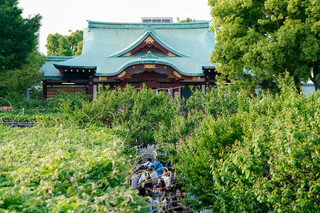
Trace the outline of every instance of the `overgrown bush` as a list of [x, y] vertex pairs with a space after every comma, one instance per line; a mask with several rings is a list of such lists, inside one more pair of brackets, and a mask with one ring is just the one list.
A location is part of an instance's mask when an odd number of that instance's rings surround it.
[[40, 94], [38, 90], [31, 93], [31, 99], [28, 101], [25, 96], [21, 97], [13, 95], [10, 100], [4, 98], [0, 99], [3, 105], [11, 106], [13, 110], [0, 110], [0, 122], [34, 122], [41, 123], [47, 126], [53, 126], [59, 123], [69, 123], [73, 121], [68, 121], [66, 112], [72, 110], [81, 109], [83, 105], [88, 103], [91, 99], [91, 96], [79, 93], [73, 94], [67, 94], [63, 92], [60, 93], [53, 99], [42, 100], [42, 96], [40, 99]]
[[137, 195], [137, 191], [129, 187], [125, 182], [129, 169], [129, 163], [122, 151], [124, 147], [122, 142], [105, 128], [88, 128], [83, 130], [66, 128], [59, 126], [48, 128], [38, 127], [21, 129], [8, 127], [0, 127], [0, 211], [5, 210], [23, 212], [116, 212], [144, 212], [146, 205], [145, 200]]
[[125, 89], [105, 90], [100, 86], [96, 101], [82, 105], [82, 108], [78, 110], [74, 110], [67, 107], [65, 111], [68, 115], [69, 119], [81, 125], [95, 124], [99, 126], [103, 125], [108, 127], [117, 128], [121, 127], [123, 136], [130, 147], [143, 144], [151, 144], [155, 142], [154, 136], [154, 132], [158, 127], [161, 122], [164, 125], [169, 125], [174, 115], [177, 114], [177, 105], [169, 102], [169, 97], [160, 92], [157, 96], [154, 91], [145, 87], [138, 90], [128, 85]]
[[194, 92], [189, 99], [184, 102], [179, 109], [179, 113], [175, 115], [169, 124], [160, 123], [159, 127], [155, 132], [155, 138], [158, 144], [158, 148], [161, 153], [165, 153], [166, 154], [159, 157], [165, 160], [170, 160], [175, 163], [178, 159], [180, 157], [176, 155], [176, 144], [189, 139], [201, 126], [203, 120], [209, 118], [213, 122], [218, 118], [222, 116], [226, 117], [235, 113], [249, 110], [249, 100], [246, 96], [246, 93], [240, 92], [235, 92], [231, 90], [221, 91], [214, 89], [210, 90], [207, 90], [206, 95], [199, 91]]
[[[179, 175], [179, 180], [185, 190], [197, 198], [189, 201], [194, 209], [212, 208], [216, 212], [318, 212], [320, 200], [320, 160], [319, 156], [320, 144], [320, 92], [306, 97], [296, 91], [294, 83], [288, 76], [280, 77], [277, 83], [281, 91], [279, 94], [263, 93], [256, 97], [249, 97], [243, 92], [209, 90], [205, 96], [198, 91], [185, 102], [178, 100], [170, 102], [169, 97], [162, 93], [157, 94], [153, 91], [144, 87], [138, 91], [132, 87], [114, 90], [105, 90], [100, 87], [96, 101], [90, 102], [82, 97], [62, 95], [46, 105], [53, 113], [28, 113], [22, 109], [2, 114], [23, 120], [28, 119], [38, 121], [38, 127], [28, 130], [21, 130], [0, 127], [0, 167], [0, 185], [0, 208], [19, 211], [48, 210], [63, 211], [88, 208], [88, 211], [104, 211], [105, 205], [115, 211], [142, 211], [143, 201], [137, 197], [136, 193], [122, 184], [127, 172], [130, 157], [127, 151], [138, 145], [157, 142], [160, 152], [166, 160], [170, 160]], [[114, 141], [114, 135], [123, 138], [123, 143]]]
[[320, 122], [319, 118], [320, 106], [320, 94], [316, 93], [305, 98], [296, 91], [293, 81], [287, 75], [277, 82], [282, 92], [276, 95], [266, 94], [261, 97], [249, 99], [248, 110], [242, 110], [241, 104], [233, 113], [216, 117], [208, 116], [194, 133], [181, 142], [177, 152], [175, 167], [181, 174], [180, 181], [184, 183], [184, 189], [197, 197], [193, 202], [194, 207], [200, 209], [210, 206], [215, 212], [320, 212], [320, 178], [319, 174], [320, 168], [320, 158], [318, 157], [320, 148], [319, 137]]

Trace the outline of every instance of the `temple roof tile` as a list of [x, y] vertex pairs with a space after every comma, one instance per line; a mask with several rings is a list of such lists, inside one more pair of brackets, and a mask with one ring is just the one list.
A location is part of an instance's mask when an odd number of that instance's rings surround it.
[[[152, 24], [136, 23], [112, 23], [88, 21], [88, 28], [84, 30], [84, 42], [82, 54], [80, 56], [53, 61], [48, 60], [45, 71], [45, 77], [52, 76], [58, 77], [61, 75], [53, 65], [60, 66], [96, 67], [96, 76], [108, 76], [120, 73], [127, 65], [135, 63], [149, 63], [156, 62], [160, 64], [169, 64], [182, 74], [188, 76], [203, 76], [202, 66], [212, 66], [210, 59], [210, 55], [213, 50], [215, 41], [212, 32], [209, 31], [210, 22], [171, 23]], [[163, 58], [157, 55], [158, 58], [144, 58], [139, 55], [134, 54], [127, 57], [118, 57], [137, 46], [141, 42], [145, 40], [149, 36], [150, 36], [173, 54], [179, 57], [173, 57], [165, 54]]]

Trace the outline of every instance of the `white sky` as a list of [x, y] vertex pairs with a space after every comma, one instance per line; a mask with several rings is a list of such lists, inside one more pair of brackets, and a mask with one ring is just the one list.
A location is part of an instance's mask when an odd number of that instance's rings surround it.
[[185, 19], [188, 17], [198, 20], [211, 20], [210, 12], [210, 8], [208, 5], [208, 0], [19, 0], [19, 7], [23, 8], [23, 17], [39, 13], [42, 17], [42, 25], [40, 31], [40, 52], [46, 54], [46, 48], [45, 48], [47, 36], [50, 34], [59, 33], [63, 35], [69, 35], [68, 31], [82, 30], [87, 27], [87, 20], [109, 22], [140, 22], [141, 17], [172, 17], [174, 22], [176, 22], [178, 17], [181, 19]]

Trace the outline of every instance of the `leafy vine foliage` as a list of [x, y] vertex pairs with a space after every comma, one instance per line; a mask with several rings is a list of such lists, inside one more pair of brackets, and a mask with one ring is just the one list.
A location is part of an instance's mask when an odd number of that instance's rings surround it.
[[67, 127], [61, 125], [52, 127], [39, 126], [31, 128], [20, 129], [8, 127], [0, 127], [0, 156], [1, 160], [0, 167], [0, 210], [8, 210], [22, 212], [68, 212], [139, 212], [144, 211], [145, 201], [137, 195], [137, 191], [129, 187], [125, 182], [129, 169], [127, 156], [122, 153], [124, 146], [120, 139], [105, 128], [92, 128], [82, 129]]
[[103, 211], [105, 205], [117, 211], [142, 211], [146, 209], [146, 203], [131, 189], [124, 183], [137, 147], [149, 143], [156, 143], [160, 159], [170, 161], [184, 190], [196, 198], [184, 200], [195, 210], [210, 208], [217, 212], [316, 212], [320, 210], [319, 203], [320, 182], [319, 133], [320, 93], [304, 96], [297, 91], [294, 80], [287, 74], [277, 78], [278, 93], [265, 92], [255, 97], [247, 96], [246, 92], [230, 90], [211, 90], [205, 95], [197, 91], [187, 101], [177, 100], [171, 102], [164, 92], [156, 95], [154, 91], [145, 87], [138, 90], [130, 86], [123, 89], [100, 88], [96, 100], [91, 102], [85, 97], [62, 94], [54, 100], [44, 101], [38, 110], [24, 109], [8, 112], [0, 112], [1, 119], [6, 121], [15, 120], [37, 122], [37, 126], [32, 129], [19, 130], [11, 128], [0, 127], [0, 150], [1, 166], [0, 208], [21, 211], [31, 211], [35, 209], [45, 209], [61, 211], [84, 209], [88, 207], [92, 211]]
[[287, 76], [279, 79], [278, 84], [281, 89], [281, 93], [275, 95], [265, 94], [260, 97], [249, 99], [242, 99], [242, 103], [237, 105], [237, 110], [218, 116], [208, 114], [190, 136], [184, 138], [181, 142], [174, 158], [175, 168], [181, 172], [180, 181], [184, 183], [185, 190], [195, 195], [198, 199], [192, 201], [193, 205], [200, 209], [208, 206], [219, 212], [266, 212], [270, 211], [281, 212], [314, 212], [319, 211], [320, 169], [320, 160], [318, 156], [320, 147], [319, 138], [319, 116], [320, 98], [319, 93], [304, 97], [296, 91], [294, 82]]
[[169, 102], [169, 97], [161, 92], [156, 96], [154, 91], [145, 87], [139, 90], [129, 86], [125, 87], [127, 88], [111, 90], [110, 88], [105, 89], [102, 87], [99, 88], [99, 93], [96, 101], [88, 104], [84, 104], [80, 110], [71, 110], [68, 104], [65, 108], [70, 120], [78, 122], [85, 125], [91, 124], [95, 124], [99, 126], [104, 125], [114, 128], [118, 128], [121, 135], [123, 135], [126, 139], [127, 144], [131, 147], [144, 144], [145, 145], [155, 143], [154, 133], [161, 121], [164, 125], [169, 125], [174, 115], [178, 113], [177, 104]]

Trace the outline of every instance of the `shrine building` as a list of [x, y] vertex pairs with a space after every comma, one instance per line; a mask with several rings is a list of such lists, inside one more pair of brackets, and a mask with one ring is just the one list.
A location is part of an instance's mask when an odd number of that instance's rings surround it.
[[95, 98], [100, 84], [111, 88], [124, 87], [129, 84], [134, 87], [139, 88], [144, 84], [149, 88], [156, 90], [167, 90], [170, 95], [174, 97], [188, 98], [192, 92], [198, 89], [205, 93], [206, 88], [215, 86], [215, 77], [216, 73], [214, 67], [210, 61], [210, 55], [212, 52], [215, 44], [213, 33], [209, 30], [210, 22], [162, 23], [115, 23], [88, 21], [88, 27], [84, 31], [84, 39], [82, 53], [80, 56], [72, 57], [60, 57], [48, 56], [46, 64], [43, 65], [40, 70], [44, 72], [43, 91], [44, 98], [54, 98], [60, 90], [69, 93], [79, 92], [91, 95]]

